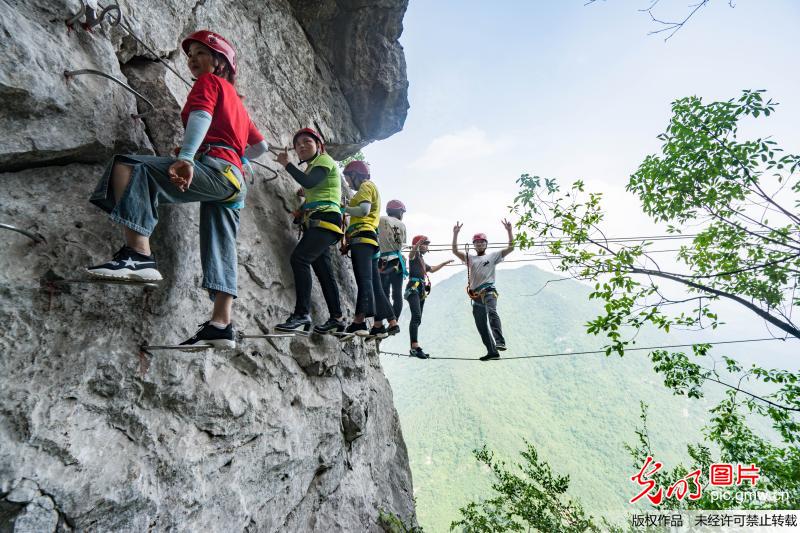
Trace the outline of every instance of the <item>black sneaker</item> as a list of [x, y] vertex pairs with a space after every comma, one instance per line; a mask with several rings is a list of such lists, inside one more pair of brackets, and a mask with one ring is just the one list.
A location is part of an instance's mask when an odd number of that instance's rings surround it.
[[491, 353], [486, 355], [479, 358], [481, 362], [482, 361], [496, 360], [500, 358], [500, 355], [497, 353]]
[[234, 338], [235, 333], [231, 322], [223, 329], [211, 325], [210, 321], [199, 325], [199, 329], [194, 336], [181, 343], [182, 346], [209, 344], [217, 348], [235, 348], [236, 344]]
[[424, 352], [421, 347], [416, 347], [418, 348], [411, 348], [410, 351], [410, 355], [421, 359], [426, 359], [430, 358], [430, 355]]
[[369, 329], [366, 324], [366, 322], [357, 323], [353, 322], [346, 328], [345, 332], [350, 334], [354, 334], [360, 336], [365, 337], [369, 335]]
[[314, 331], [319, 334], [328, 334], [341, 333], [345, 331], [346, 325], [344, 321], [333, 318], [329, 318], [324, 324], [318, 326], [314, 326]]
[[153, 256], [148, 256], [141, 254], [124, 245], [118, 252], [116, 252], [111, 260], [103, 264], [87, 267], [86, 270], [89, 275], [96, 278], [141, 281], [161, 281], [163, 278], [157, 268], [156, 262]]
[[400, 326], [396, 324], [396, 325], [388, 327], [387, 332], [389, 336], [392, 336], [397, 334], [401, 332]]
[[309, 335], [312, 326], [312, 322], [309, 316], [299, 316], [292, 314], [287, 320], [286, 322], [276, 325], [274, 329], [278, 331], [293, 333], [300, 335]]
[[499, 351], [506, 351], [506, 345], [504, 341], [498, 341], [500, 342], [496, 342], [496, 349]]
[[382, 323], [378, 326], [373, 326], [369, 331], [369, 336], [381, 339], [388, 337], [388, 333], [386, 328]]

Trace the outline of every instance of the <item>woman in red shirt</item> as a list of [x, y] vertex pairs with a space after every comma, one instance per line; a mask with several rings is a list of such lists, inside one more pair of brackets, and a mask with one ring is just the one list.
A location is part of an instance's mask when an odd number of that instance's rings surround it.
[[214, 303], [211, 320], [203, 323], [197, 333], [181, 344], [210, 344], [216, 347], [235, 347], [234, 332], [231, 321], [232, 303], [237, 294], [237, 266], [236, 239], [239, 223], [239, 215], [246, 193], [246, 183], [242, 175], [242, 158], [254, 159], [267, 151], [266, 141], [253, 124], [234, 86], [236, 70], [236, 54], [234, 49], [221, 35], [203, 29], [190, 35], [182, 43], [192, 75], [196, 79], [181, 114], [185, 130], [183, 143], [176, 158], [134, 155], [116, 155], [108, 166], [89, 201], [108, 213], [112, 220], [123, 225], [125, 244], [109, 261], [86, 269], [91, 276], [121, 280], [158, 281], [162, 278], [150, 249], [149, 238], [158, 222], [158, 204], [200, 202], [200, 243], [203, 278], [202, 286], [207, 289]]

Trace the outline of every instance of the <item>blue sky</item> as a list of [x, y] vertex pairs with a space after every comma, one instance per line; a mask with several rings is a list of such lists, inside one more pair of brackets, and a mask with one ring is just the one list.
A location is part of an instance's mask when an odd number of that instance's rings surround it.
[[[640, 9], [649, 6], [650, 1], [608, 0], [585, 6], [583, 0], [485, 2], [481, 1], [411, 0], [404, 22], [403, 42], [408, 66], [410, 111], [403, 131], [363, 149], [384, 199], [401, 198], [409, 208], [406, 220], [410, 235], [425, 233], [436, 243], [449, 242], [454, 221], [465, 221], [464, 238], [483, 230], [494, 241], [505, 239], [500, 223], [517, 189], [515, 181], [522, 172], [557, 178], [565, 184], [581, 177], [589, 190], [603, 191], [609, 212], [608, 235], [640, 235], [658, 231], [641, 213], [636, 200], [623, 190], [628, 178], [645, 156], [658, 150], [657, 136], [666, 126], [672, 99], [694, 94], [709, 100], [736, 97], [743, 88], [763, 88], [781, 104], [773, 117], [744, 129], [755, 134], [772, 134], [787, 149], [800, 152], [800, 106], [797, 29], [800, 18], [800, 2], [793, 0], [739, 0], [732, 9], [726, 0], [713, 0], [668, 41], [646, 33], [659, 27]], [[688, 13], [690, 0], [661, 0], [654, 13], [665, 19], [676, 19]], [[429, 262], [443, 261], [453, 256], [442, 253], [429, 255]], [[454, 274], [455, 266], [437, 275], [439, 279]]]

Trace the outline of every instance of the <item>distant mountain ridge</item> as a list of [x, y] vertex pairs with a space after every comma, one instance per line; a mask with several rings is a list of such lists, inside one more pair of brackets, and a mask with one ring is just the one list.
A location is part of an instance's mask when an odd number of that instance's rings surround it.
[[[470, 452], [485, 443], [510, 463], [516, 461], [525, 439], [533, 443], [557, 473], [571, 475], [570, 494], [580, 499], [592, 515], [620, 517], [631, 508], [627, 501], [635, 495], [630, 477], [636, 472], [623, 444], [634, 442], [642, 399], [650, 405], [649, 431], [660, 460], [670, 467], [685, 459], [685, 443], [697, 440], [706, 416], [707, 401], [693, 401], [671, 395], [654, 372], [645, 351], [631, 352], [625, 356], [581, 355], [481, 362], [476, 359], [486, 353], [473, 322], [469, 300], [464, 292], [465, 273], [460, 273], [436, 285], [425, 305], [420, 335], [422, 346], [434, 357], [468, 357], [476, 360], [421, 360], [382, 354], [381, 360], [392, 388], [410, 458], [419, 520], [428, 532], [447, 531], [458, 510], [471, 499], [487, 495], [490, 482]], [[587, 299], [589, 288], [572, 280], [546, 283], [557, 276], [528, 265], [518, 269], [498, 270], [499, 310], [509, 350], [501, 355], [505, 357], [590, 350], [602, 347], [604, 339], [586, 336], [584, 325], [598, 310]], [[402, 334], [383, 342], [381, 350], [408, 353], [407, 312], [404, 307]], [[640, 337], [638, 345], [658, 344], [654, 335]]]

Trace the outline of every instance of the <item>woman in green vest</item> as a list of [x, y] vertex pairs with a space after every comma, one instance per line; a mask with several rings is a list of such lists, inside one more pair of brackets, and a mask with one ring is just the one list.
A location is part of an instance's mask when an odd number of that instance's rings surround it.
[[296, 303], [294, 311], [285, 322], [276, 326], [275, 330], [309, 335], [312, 325], [310, 314], [312, 280], [311, 275], [312, 266], [319, 281], [330, 315], [328, 321], [313, 329], [319, 333], [343, 332], [346, 326], [341, 309], [338, 288], [332, 272], [330, 247], [340, 240], [343, 233], [341, 228], [342, 218], [340, 205], [341, 193], [341, 180], [336, 162], [327, 154], [321, 136], [312, 128], [303, 128], [294, 135], [293, 145], [301, 164], [306, 164], [305, 172], [291, 163], [286, 152], [279, 154], [277, 160], [304, 189], [305, 203], [301, 206], [303, 233], [291, 256], [291, 264], [294, 276], [296, 292]]

